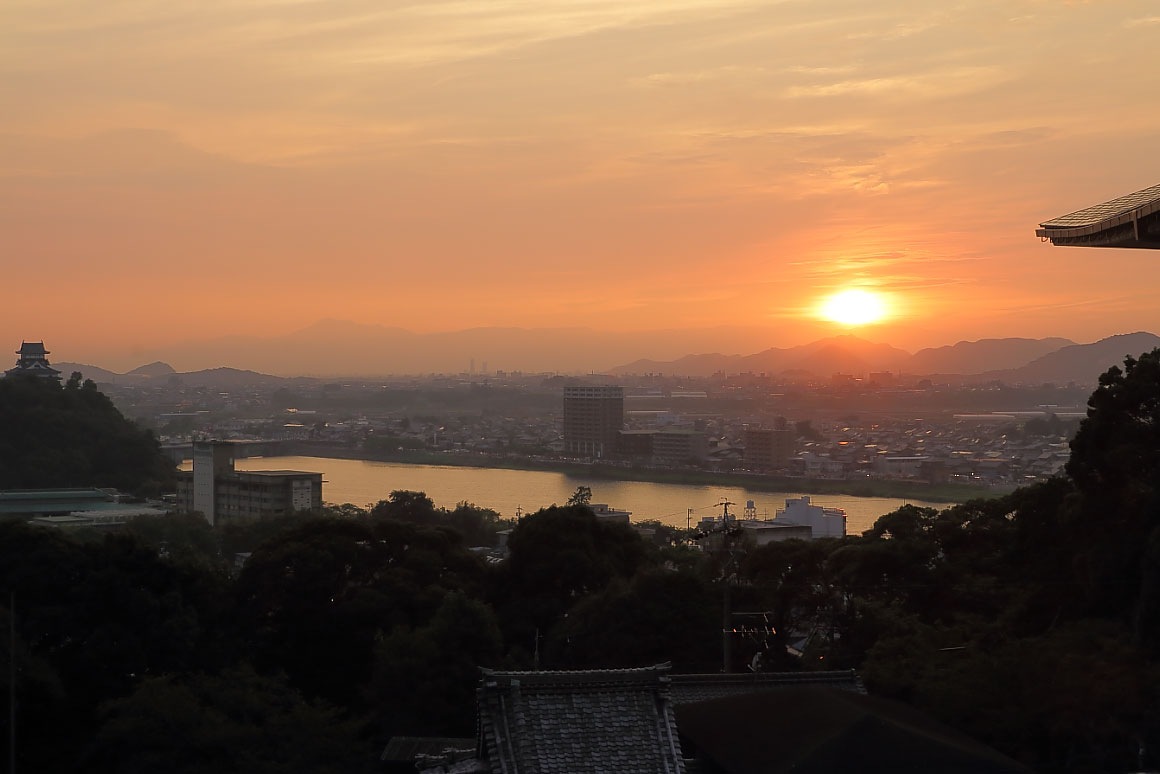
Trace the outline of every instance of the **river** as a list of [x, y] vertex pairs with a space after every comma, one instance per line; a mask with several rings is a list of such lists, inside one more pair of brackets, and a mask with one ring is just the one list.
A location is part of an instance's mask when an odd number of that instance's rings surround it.
[[[324, 473], [323, 499], [328, 503], [352, 503], [362, 507], [386, 498], [394, 490], [424, 491], [437, 505], [450, 508], [463, 501], [496, 510], [507, 518], [554, 504], [563, 504], [580, 485], [591, 488], [594, 501], [632, 512], [634, 521], [654, 519], [673, 526], [685, 526], [689, 509], [693, 509], [692, 521], [721, 512], [715, 505], [725, 498], [738, 505], [730, 510], [740, 513], [749, 499], [754, 501], [759, 518], [773, 517], [775, 509], [784, 506], [784, 499], [810, 493], [806, 492], [759, 492], [733, 486], [711, 486], [605, 480], [555, 472], [408, 464], [342, 459], [291, 456], [241, 458], [235, 463], [238, 470], [285, 469]], [[857, 534], [871, 527], [877, 518], [907, 503], [943, 509], [949, 505], [914, 500], [836, 495], [812, 496], [813, 504], [846, 509], [848, 534]]]

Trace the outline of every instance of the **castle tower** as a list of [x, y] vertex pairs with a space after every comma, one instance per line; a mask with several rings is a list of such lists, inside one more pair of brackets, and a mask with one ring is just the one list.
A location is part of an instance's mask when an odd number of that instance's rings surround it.
[[43, 342], [32, 342], [22, 341], [22, 347], [15, 352], [20, 356], [15, 367], [6, 371], [4, 376], [8, 377], [21, 375], [55, 379], [60, 380], [60, 371], [51, 367], [47, 358], [48, 352], [45, 348]]

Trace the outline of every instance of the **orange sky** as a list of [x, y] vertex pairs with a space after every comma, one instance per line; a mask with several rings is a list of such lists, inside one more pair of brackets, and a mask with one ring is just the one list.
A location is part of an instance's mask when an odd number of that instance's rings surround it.
[[0, 231], [5, 280], [0, 329], [9, 343], [44, 338], [60, 359], [93, 361], [113, 345], [143, 347], [237, 332], [280, 334], [328, 317], [428, 331], [490, 325], [643, 329], [768, 324], [770, 346], [796, 344], [837, 330], [808, 316], [822, 296], [853, 284], [888, 291], [897, 316], [863, 335], [909, 348], [995, 335], [1060, 335], [1083, 341], [1142, 328], [1160, 333], [1160, 257], [1155, 252], [1064, 249], [1038, 243], [1032, 230], [1042, 220], [1159, 182], [1160, 9], [1154, 0], [1042, 0], [729, 2], [725, 0], [427, 0], [413, 4], [376, 0], [5, 0], [0, 9]]

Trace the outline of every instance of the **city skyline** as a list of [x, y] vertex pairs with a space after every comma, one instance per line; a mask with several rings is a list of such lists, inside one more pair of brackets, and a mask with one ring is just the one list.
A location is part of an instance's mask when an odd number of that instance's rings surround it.
[[[1147, 1], [969, 3], [950, 8], [884, 2], [766, 3], [657, 0], [628, 8], [608, 2], [375, 4], [242, 1], [218, 4], [15, 2], [0, 10], [0, 101], [7, 119], [0, 147], [0, 190], [8, 293], [0, 318], [11, 339], [46, 340], [55, 351], [154, 350], [188, 340], [285, 334], [327, 317], [425, 332], [494, 326], [640, 331], [739, 326], [764, 331], [765, 346], [789, 346], [848, 331], [910, 350], [990, 336], [1065, 337], [1086, 343], [1115, 333], [1160, 329], [1160, 312], [1152, 303], [1160, 269], [1145, 251], [1054, 249], [1033, 236], [1038, 222], [1160, 182], [1160, 163], [1141, 151], [1160, 128], [1160, 114], [1140, 96], [1160, 81], [1159, 18]], [[825, 298], [853, 287], [882, 293], [891, 314], [881, 323], [853, 327], [818, 319]]]

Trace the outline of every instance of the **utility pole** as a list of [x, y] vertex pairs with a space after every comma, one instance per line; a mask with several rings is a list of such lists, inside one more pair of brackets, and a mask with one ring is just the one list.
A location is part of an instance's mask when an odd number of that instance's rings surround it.
[[724, 583], [723, 600], [723, 619], [722, 624], [723, 640], [722, 645], [723, 667], [723, 673], [728, 674], [732, 672], [732, 642], [734, 635], [734, 631], [732, 619], [731, 598], [730, 590], [731, 584], [727, 576]]
[[735, 504], [724, 498], [717, 506], [723, 508], [720, 527], [722, 540], [721, 547], [724, 563], [722, 568], [723, 594], [722, 645], [723, 671], [726, 675], [732, 672], [732, 655], [734, 631], [731, 601], [731, 587], [735, 579], [735, 554], [733, 540], [735, 536], [731, 534], [729, 506]]
[[10, 591], [10, 663], [9, 678], [10, 684], [9, 707], [9, 774], [16, 774], [16, 618], [15, 591]]

